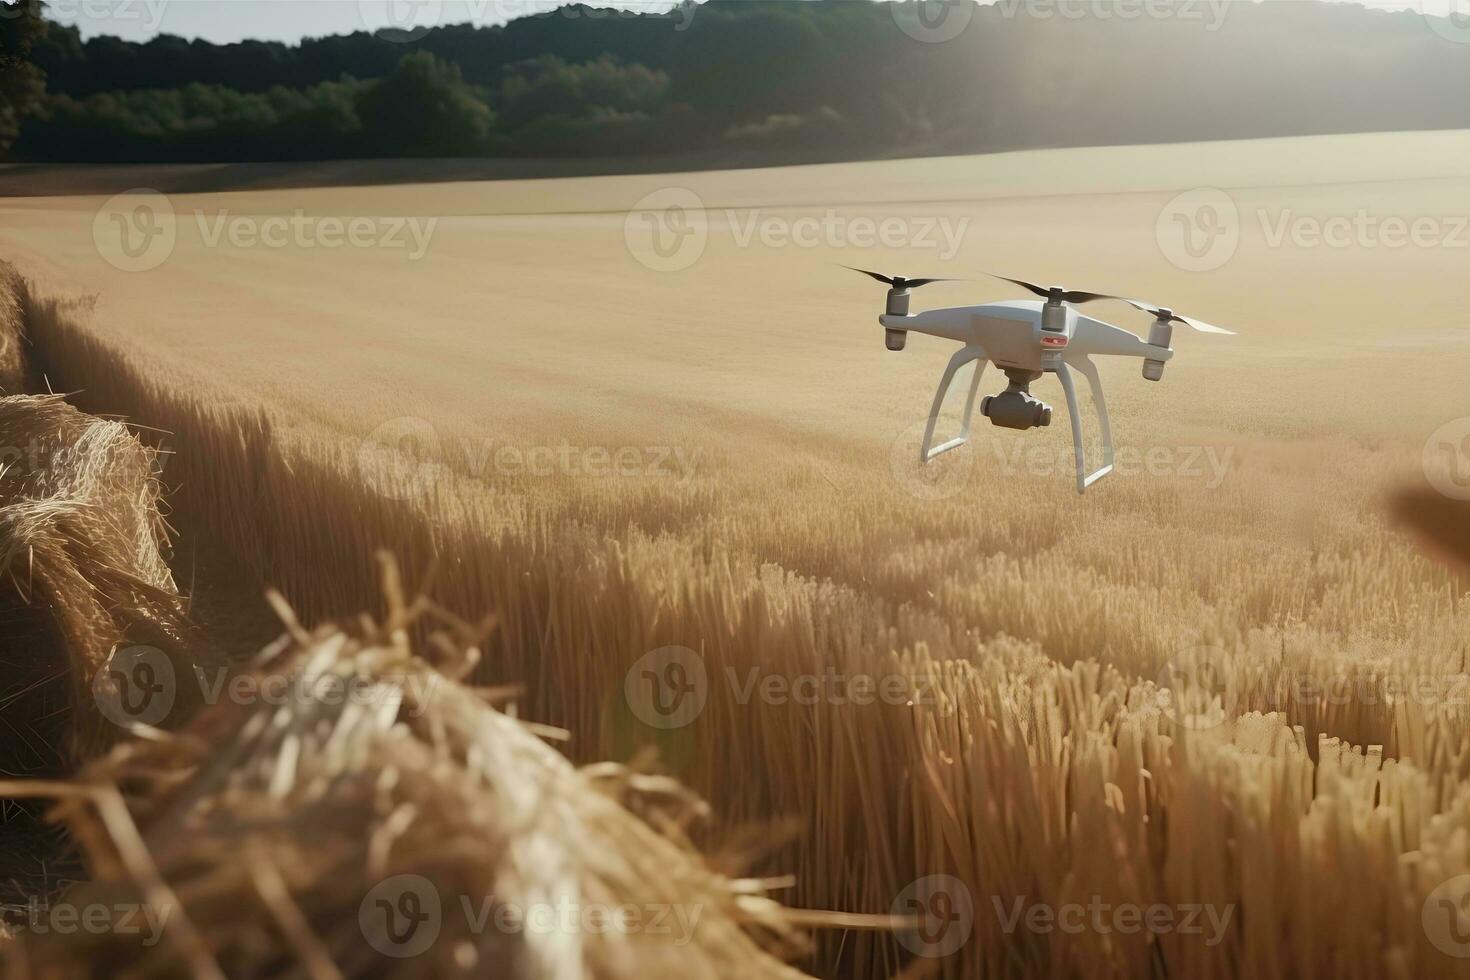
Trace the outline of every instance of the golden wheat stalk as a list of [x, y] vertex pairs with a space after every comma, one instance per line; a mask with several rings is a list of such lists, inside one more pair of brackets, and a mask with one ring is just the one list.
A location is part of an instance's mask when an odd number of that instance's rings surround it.
[[[565, 750], [580, 761], [627, 758], [651, 743], [671, 770], [709, 799], [723, 827], [795, 818], [794, 834], [770, 843], [770, 866], [795, 872], [794, 905], [882, 915], [899, 912], [916, 880], [950, 875], [968, 898], [967, 941], [933, 964], [946, 976], [1355, 977], [1470, 974], [1432, 925], [1445, 889], [1470, 873], [1470, 782], [1465, 781], [1467, 608], [1460, 588], [1386, 528], [1367, 490], [1325, 513], [1304, 506], [1299, 537], [1270, 549], [1225, 527], [1198, 527], [1172, 485], [1117, 491], [1084, 534], [1074, 513], [1038, 505], [1022, 481], [995, 485], [984, 509], [956, 504], [903, 515], [914, 543], [900, 549], [875, 531], [896, 520], [891, 493], [854, 465], [839, 507], [829, 491], [785, 497], [780, 475], [731, 466], [680, 492], [630, 485], [599, 492], [551, 480], [514, 513], [451, 457], [430, 482], [385, 495], [382, 474], [365, 474], [355, 441], [288, 426], [284, 416], [214, 398], [186, 370], [102, 335], [77, 305], [33, 298], [28, 328], [47, 370], [91, 405], [170, 431], [176, 521], [187, 536], [280, 589], [309, 619], [382, 606], [369, 567], [377, 548], [391, 548], [411, 570], [437, 566], [433, 601], [462, 617], [493, 608], [499, 622], [473, 683], [523, 688], [526, 714], [576, 734]], [[631, 666], [669, 643], [691, 648], [709, 679], [703, 709], [689, 725], [661, 734], [631, 715], [622, 692]], [[1006, 924], [1015, 901], [1045, 907], [1211, 908], [1223, 922], [1217, 935], [1152, 929], [1069, 932]], [[895, 678], [924, 697], [867, 704], [742, 697], [742, 678], [819, 676], [831, 669], [849, 677]], [[824, 975], [883, 977], [924, 960], [905, 937], [866, 932], [819, 937], [813, 967]], [[1247, 468], [1211, 501], [1232, 522], [1277, 523], [1283, 492], [1277, 472]]]

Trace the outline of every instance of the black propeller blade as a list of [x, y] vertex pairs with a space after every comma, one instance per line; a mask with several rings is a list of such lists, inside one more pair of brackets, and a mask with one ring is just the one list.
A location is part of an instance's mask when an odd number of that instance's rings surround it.
[[842, 267], [868, 276], [895, 289], [899, 290], [916, 288], [933, 283], [959, 281], [954, 279], [934, 278], [907, 279], [901, 276], [889, 277], [870, 271], [847, 266]]
[[1042, 298], [1055, 301], [1075, 304], [1101, 300], [1128, 300], [1113, 295], [1063, 289], [1059, 287], [1042, 287], [1028, 282], [994, 274], [988, 273], [991, 277], [1006, 281], [1023, 288]]
[[1021, 287], [1042, 298], [1058, 302], [1077, 304], [1101, 300], [1110, 300], [1124, 302], [1141, 311], [1172, 322], [1181, 323], [1201, 332], [1234, 336], [1234, 332], [1191, 318], [1176, 314], [1171, 310], [1141, 301], [1109, 294], [1065, 290], [1060, 287], [1044, 288], [1031, 283], [1003, 276], [987, 273], [993, 277]]
[[1128, 304], [1141, 311], [1162, 319], [1187, 325], [1200, 332], [1227, 335], [1235, 335], [1233, 331], [1227, 330], [1196, 319], [1176, 314], [1168, 309], [1155, 306], [1141, 301], [1131, 300], [1123, 300]]

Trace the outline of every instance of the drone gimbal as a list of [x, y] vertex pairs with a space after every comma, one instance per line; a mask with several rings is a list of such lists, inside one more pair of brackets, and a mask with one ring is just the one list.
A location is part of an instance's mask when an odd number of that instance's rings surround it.
[[[885, 346], [891, 351], [903, 351], [910, 331], [926, 334], [962, 343], [945, 369], [931, 409], [921, 450], [921, 461], [927, 462], [968, 442], [979, 383], [988, 363], [1003, 369], [1009, 383], [1004, 391], [981, 399], [980, 410], [995, 425], [1018, 430], [1050, 425], [1053, 409], [1030, 394], [1030, 384], [1051, 372], [1057, 375], [1066, 398], [1075, 450], [1078, 494], [1113, 471], [1114, 451], [1110, 421], [1097, 369], [1091, 358], [1094, 354], [1142, 357], [1144, 379], [1158, 382], [1174, 352], [1170, 346], [1176, 322], [1202, 332], [1230, 335], [1229, 331], [1147, 303], [1111, 295], [1037, 286], [1024, 281], [999, 277], [1031, 292], [1041, 300], [1023, 300], [909, 313], [911, 290], [945, 279], [909, 279], [853, 269], [889, 286], [886, 311], [879, 319], [885, 330]], [[1119, 300], [1155, 317], [1147, 342], [1130, 332], [1080, 313], [1072, 305], [1100, 300]], [[958, 371], [971, 362], [976, 362], [964, 408], [960, 436], [934, 447], [934, 432], [943, 405]], [[1087, 378], [1099, 420], [1103, 458], [1098, 469], [1088, 470], [1073, 370]]]

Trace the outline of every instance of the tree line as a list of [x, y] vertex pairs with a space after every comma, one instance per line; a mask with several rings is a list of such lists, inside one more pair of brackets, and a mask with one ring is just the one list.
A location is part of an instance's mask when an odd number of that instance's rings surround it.
[[407, 156], [594, 156], [756, 148], [802, 158], [975, 152], [1031, 147], [1470, 126], [1470, 49], [1426, 17], [1327, 3], [1258, 4], [1149, 1], [1132, 8], [1089, 0], [1003, 0], [981, 8], [955, 3], [963, 30], [943, 32], [911, 5], [833, 0], [714, 0], [663, 14], [615, 15], [577, 4], [492, 27], [444, 26], [418, 36], [360, 33], [287, 44], [254, 41], [222, 45], [162, 35], [140, 44], [106, 36], [82, 40], [75, 28], [46, 22], [40, 0], [0, 0], [0, 143], [14, 159], [53, 161], [235, 161]]

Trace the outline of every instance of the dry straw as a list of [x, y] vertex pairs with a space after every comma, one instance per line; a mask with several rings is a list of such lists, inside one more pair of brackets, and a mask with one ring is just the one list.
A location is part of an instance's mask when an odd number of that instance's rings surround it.
[[[92, 682], [112, 651], [128, 643], [147, 643], [185, 663], [192, 663], [181, 601], [161, 550], [166, 541], [160, 516], [154, 452], [140, 444], [122, 423], [88, 417], [56, 396], [0, 397], [0, 446], [6, 457], [0, 464], [0, 567], [5, 574], [11, 623], [24, 624], [9, 637], [6, 706], [45, 705], [46, 699], [15, 685], [23, 677], [45, 689], [52, 677], [66, 682], [76, 757], [89, 757], [117, 731], [98, 717]], [[42, 755], [52, 738], [32, 738], [12, 721], [10, 745]]]
[[[458, 680], [478, 662], [480, 630], [422, 604], [404, 604], [389, 565], [387, 621], [359, 624], [353, 636], [330, 626], [308, 633], [285, 611], [290, 630], [238, 676], [252, 682], [235, 689], [269, 691], [274, 678], [290, 697], [230, 698], [207, 708], [178, 734], [127, 742], [86, 767], [74, 783], [0, 783], [0, 794], [60, 797], [56, 815], [70, 827], [96, 877], [53, 900], [71, 908], [127, 909], [127, 923], [162, 922], [163, 942], [146, 930], [107, 928], [64, 936], [24, 932], [0, 957], [12, 977], [111, 975], [221, 977], [458, 977], [801, 977], [767, 951], [798, 952], [800, 941], [761, 881], [729, 879], [710, 870], [682, 837], [704, 807], [676, 783], [607, 764], [579, 772], [531, 728], [491, 704], [508, 693], [474, 690]], [[409, 628], [421, 615], [435, 621], [431, 664], [410, 648]], [[410, 893], [416, 901], [404, 914], [428, 916], [409, 934], [384, 915]]]

